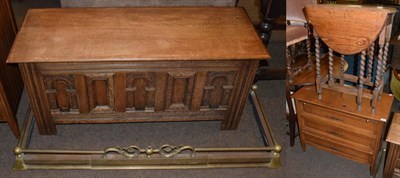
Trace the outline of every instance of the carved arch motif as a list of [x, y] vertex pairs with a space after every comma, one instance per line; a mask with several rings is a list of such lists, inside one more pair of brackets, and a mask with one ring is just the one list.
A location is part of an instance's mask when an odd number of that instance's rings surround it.
[[210, 72], [207, 74], [207, 78], [203, 93], [203, 96], [201, 106], [201, 110], [208, 110], [213, 109], [222, 110], [226, 110], [228, 106], [229, 99], [231, 95], [231, 92], [233, 88], [236, 75], [236, 72]]
[[79, 112], [74, 79], [71, 75], [46, 75], [43, 77], [44, 81], [44, 85], [50, 108], [53, 114], [68, 113], [77, 113]]

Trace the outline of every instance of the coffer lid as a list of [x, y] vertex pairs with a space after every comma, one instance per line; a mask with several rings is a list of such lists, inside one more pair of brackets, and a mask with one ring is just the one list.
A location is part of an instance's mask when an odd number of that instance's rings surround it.
[[68, 8], [46, 9], [33, 9], [29, 11], [15, 41], [7, 61], [9, 63], [63, 62], [88, 62], [111, 61], [141, 61], [164, 60], [238, 60], [243, 59], [250, 60], [269, 59], [270, 55], [262, 43], [247, 15], [242, 8], [232, 7], [136, 7], [132, 8]]

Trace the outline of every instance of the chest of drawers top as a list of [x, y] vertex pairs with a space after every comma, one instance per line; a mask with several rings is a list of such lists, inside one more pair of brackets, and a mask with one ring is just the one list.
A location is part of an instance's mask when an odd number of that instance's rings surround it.
[[393, 96], [383, 93], [381, 100], [377, 102], [376, 113], [371, 113], [371, 108], [369, 104], [370, 100], [366, 99], [363, 99], [362, 107], [362, 111], [357, 111], [356, 97], [354, 96], [330, 90], [324, 90], [322, 93], [322, 98], [320, 101], [317, 97], [316, 90], [314, 86], [308, 87], [303, 87], [300, 91], [295, 93], [293, 96], [294, 99], [301, 101], [331, 109], [342, 113], [378, 121], [382, 121], [386, 122], [389, 116], [391, 107], [393, 100]]
[[135, 8], [107, 8], [33, 9], [29, 11], [17, 37], [15, 41], [7, 62], [14, 63], [59, 62], [87, 62], [146, 61], [169, 60], [238, 60], [242, 59], [251, 60], [266, 59], [270, 57], [253, 27], [243, 8], [227, 7], [137, 7]]

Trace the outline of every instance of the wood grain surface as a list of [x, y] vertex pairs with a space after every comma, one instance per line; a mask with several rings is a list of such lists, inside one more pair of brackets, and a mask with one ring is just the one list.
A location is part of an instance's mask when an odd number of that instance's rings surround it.
[[51, 62], [135, 61], [168, 60], [206, 60], [265, 59], [270, 57], [253, 27], [245, 12], [242, 8], [222, 7], [163, 7], [155, 8], [151, 7], [145, 8], [81, 8], [59, 9], [34, 9], [29, 11], [15, 42], [7, 62], [12, 63]]
[[396, 12], [394, 8], [378, 8], [374, 6], [338, 5], [326, 4], [324, 5], [310, 5], [306, 6], [305, 11], [307, 19], [319, 36], [330, 48], [339, 53], [347, 55], [358, 53], [370, 46], [372, 42], [374, 42], [383, 28], [387, 18], [388, 14]]
[[123, 7], [144, 6], [235, 6], [237, 0], [114, 0], [110, 1], [98, 0], [60, 0], [61, 6], [65, 8], [78, 7]]

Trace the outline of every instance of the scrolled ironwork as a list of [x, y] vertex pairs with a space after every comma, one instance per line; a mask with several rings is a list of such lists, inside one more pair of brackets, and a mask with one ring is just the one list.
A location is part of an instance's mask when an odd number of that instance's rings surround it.
[[112, 152], [117, 153], [127, 158], [131, 158], [138, 157], [139, 154], [141, 154], [141, 150], [136, 146], [128, 146], [130, 147], [119, 148], [121, 147], [109, 148], [105, 149], [104, 151], [103, 158], [106, 158], [108, 154]]
[[107, 148], [105, 149], [103, 154], [103, 158], [107, 158], [108, 153], [116, 153], [121, 155], [125, 157], [126, 158], [134, 158], [138, 157], [142, 154], [148, 157], [150, 157], [155, 154], [159, 154], [161, 157], [170, 158], [175, 156], [183, 152], [184, 151], [188, 150], [192, 153], [190, 153], [190, 157], [194, 157], [195, 155], [195, 148], [191, 146], [183, 146], [185, 145], [176, 146], [165, 144], [166, 145], [162, 145], [159, 149], [156, 149], [149, 147], [145, 149], [141, 149], [137, 146], [132, 146], [126, 147], [120, 148], [122, 147]]
[[163, 145], [159, 150], [159, 154], [162, 156], [167, 158], [172, 157], [186, 150], [190, 150], [191, 152], [190, 156], [193, 157], [194, 157], [195, 150], [194, 147], [190, 146], [182, 146], [184, 145], [179, 146], [179, 147], [166, 144], [167, 145]]

